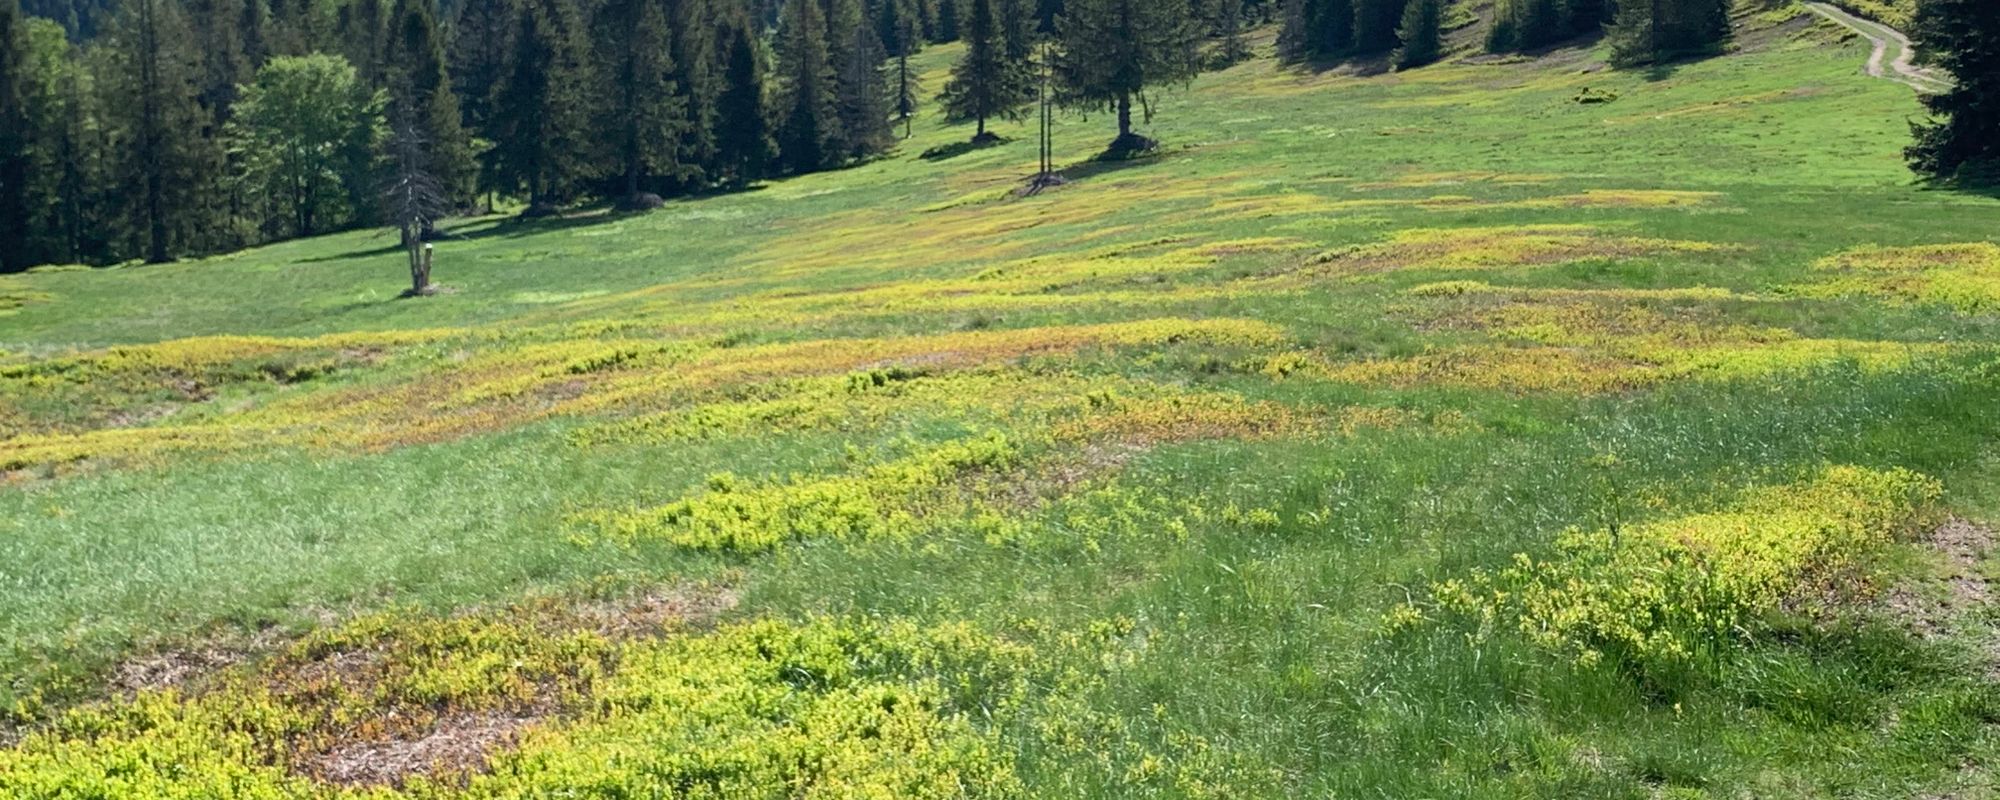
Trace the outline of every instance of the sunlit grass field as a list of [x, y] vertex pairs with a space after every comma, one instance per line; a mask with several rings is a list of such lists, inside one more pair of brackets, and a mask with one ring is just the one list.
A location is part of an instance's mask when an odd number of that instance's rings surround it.
[[[1588, 48], [1369, 76], [1279, 68], [1266, 54], [1162, 96], [1156, 158], [1102, 165], [1111, 118], [1067, 116], [1056, 127], [1070, 185], [1018, 197], [1036, 162], [1031, 124], [1001, 126], [1007, 145], [923, 158], [970, 133], [927, 116], [892, 158], [630, 216], [464, 221], [436, 249], [440, 297], [409, 301], [394, 239], [364, 231], [169, 266], [50, 270], [0, 281], [0, 707], [0, 795], [11, 797], [1382, 797], [1992, 797], [2000, 696], [1981, 520], [2000, 519], [2000, 201], [1916, 186], [1899, 159], [1917, 103], [1908, 88], [1862, 75], [1868, 45], [1788, 9], [1745, 16], [1737, 53], [1651, 72], [1613, 72]], [[920, 60], [934, 89], [956, 50], [938, 47]]]

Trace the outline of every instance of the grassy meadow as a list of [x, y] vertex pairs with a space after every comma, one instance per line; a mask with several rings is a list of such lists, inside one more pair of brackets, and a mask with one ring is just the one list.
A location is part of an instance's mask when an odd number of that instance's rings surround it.
[[[1036, 162], [1032, 123], [1000, 125], [1013, 142], [965, 152], [970, 130], [926, 116], [891, 158], [638, 214], [462, 221], [435, 250], [440, 297], [404, 301], [405, 261], [390, 235], [360, 231], [165, 266], [41, 271], [0, 281], [0, 796], [31, 798], [1029, 797], [1652, 798], [1991, 798], [2000, 748], [2000, 669], [1983, 523], [2000, 516], [2000, 200], [1916, 186], [1900, 159], [1918, 103], [1908, 88], [1862, 74], [1869, 44], [1794, 6], [1742, 16], [1736, 53], [1653, 71], [1610, 71], [1589, 47], [1381, 74], [1285, 69], [1261, 55], [1163, 96], [1150, 131], [1167, 145], [1157, 158], [1097, 164], [1113, 120], [1069, 115], [1056, 126], [1070, 185], [1018, 197]], [[957, 50], [938, 47], [920, 58], [933, 90]]]

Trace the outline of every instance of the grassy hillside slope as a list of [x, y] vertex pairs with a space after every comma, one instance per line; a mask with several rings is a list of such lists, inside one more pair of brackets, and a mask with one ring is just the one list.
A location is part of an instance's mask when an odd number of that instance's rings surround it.
[[[26, 737], [0, 753], [0, 794], [29, 797], [594, 796], [667, 785], [690, 797], [1737, 797], [1987, 796], [2000, 696], [1988, 680], [1983, 519], [1999, 514], [2000, 201], [1915, 187], [1898, 158], [1916, 102], [1907, 88], [1860, 74], [1867, 48], [1804, 16], [1749, 19], [1740, 54], [1645, 73], [1612, 72], [1589, 50], [1372, 76], [1291, 71], [1260, 57], [1165, 96], [1153, 133], [1169, 145], [1157, 159], [1097, 165], [1109, 118], [1064, 118], [1057, 149], [1074, 183], [1030, 198], [1013, 195], [1035, 163], [1034, 142], [923, 157], [970, 134], [927, 118], [894, 158], [638, 215], [466, 223], [436, 250], [440, 297], [399, 301], [401, 257], [385, 236], [352, 233], [171, 266], [30, 274], [0, 282], [0, 467], [0, 692]], [[954, 51], [923, 56], [933, 88]]]

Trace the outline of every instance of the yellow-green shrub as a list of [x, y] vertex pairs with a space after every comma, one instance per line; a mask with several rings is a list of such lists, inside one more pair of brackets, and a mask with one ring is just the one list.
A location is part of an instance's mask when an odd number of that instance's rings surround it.
[[[1003, 798], [1021, 794], [1009, 753], [975, 721], [1014, 713], [1026, 699], [1034, 651], [958, 624], [923, 627], [899, 621], [754, 622], [699, 635], [607, 643], [584, 632], [552, 632], [494, 619], [425, 619], [383, 615], [318, 634], [255, 671], [244, 671], [202, 695], [157, 690], [76, 710], [0, 754], [0, 796], [15, 800], [341, 800], [429, 800], [570, 797]], [[562, 680], [550, 671], [600, 662], [617, 666], [561, 701], [570, 714], [540, 716], [514, 748], [492, 755], [491, 771], [477, 776], [411, 774], [403, 787], [340, 788], [305, 776], [305, 762], [329, 748], [425, 734], [444, 709], [507, 707], [512, 687], [484, 688], [476, 681], [428, 695], [414, 682], [442, 675], [493, 676], [496, 670], [534, 673], [537, 680]], [[565, 643], [597, 641], [579, 651]]]
[[910, 506], [967, 472], [980, 469], [1004, 469], [1018, 460], [1019, 448], [995, 432], [982, 437], [958, 440], [870, 468], [859, 474], [800, 479], [760, 486], [744, 486], [742, 480], [728, 473], [712, 476], [706, 493], [652, 509], [582, 515], [581, 521], [597, 526], [616, 539], [660, 538], [685, 548], [744, 553], [766, 552], [790, 541], [815, 538], [870, 539], [908, 535], [916, 530], [918, 520]]
[[1988, 242], [1900, 248], [1864, 247], [1842, 253], [1815, 263], [1815, 270], [1830, 275], [1824, 282], [1804, 287], [1806, 294], [1821, 296], [1876, 296], [1904, 303], [1924, 303], [1945, 305], [1964, 313], [1988, 313], [2000, 308], [2000, 246]]
[[709, 636], [669, 640], [629, 651], [584, 716], [570, 725], [535, 732], [460, 793], [438, 792], [439, 797], [505, 798], [558, 796], [637, 797], [672, 788], [672, 797], [901, 798], [1000, 798], [1020, 795], [1008, 752], [973, 724], [975, 714], [1017, 706], [1032, 653], [957, 625], [926, 629], [899, 622], [857, 626], [820, 621], [800, 626], [763, 622], [725, 629]]
[[[1554, 556], [1540, 560], [1521, 553], [1508, 568], [1432, 584], [1433, 609], [1447, 617], [1480, 623], [1481, 629], [1512, 628], [1539, 645], [1591, 664], [1608, 657], [1643, 672], [1680, 668], [1723, 653], [1722, 647], [1756, 631], [1760, 621], [1793, 601], [1848, 588], [1857, 578], [1861, 561], [1924, 520], [1942, 491], [1934, 480], [1905, 470], [1882, 471], [1835, 465], [1805, 482], [1753, 490], [1726, 510], [1647, 523], [1621, 530], [1570, 531], [1559, 538]], [[1406, 607], [1391, 614], [1392, 627], [1408, 626], [1423, 618]]]

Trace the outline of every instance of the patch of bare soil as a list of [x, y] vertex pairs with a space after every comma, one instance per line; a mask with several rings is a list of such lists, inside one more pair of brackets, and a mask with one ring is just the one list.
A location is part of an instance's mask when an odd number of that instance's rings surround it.
[[978, 492], [981, 498], [1005, 508], [1019, 510], [1038, 508], [1056, 498], [1072, 494], [1076, 487], [1097, 477], [1115, 472], [1148, 449], [1144, 444], [1115, 440], [1088, 444], [1078, 452], [1039, 466], [1026, 472], [997, 477], [981, 486]]
[[[513, 746], [525, 732], [564, 715], [579, 695], [559, 679], [538, 683], [528, 697], [515, 698], [498, 708], [441, 710], [392, 704], [378, 709], [373, 718], [354, 720], [322, 738], [313, 738], [292, 755], [294, 769], [319, 781], [352, 788], [401, 787], [416, 777], [458, 781], [487, 769], [492, 755]], [[711, 622], [738, 604], [738, 593], [724, 585], [672, 585], [623, 598], [582, 603], [552, 603], [530, 607], [525, 612], [534, 628], [556, 634], [588, 630], [618, 642], [663, 636]], [[291, 678], [275, 676], [280, 693], [293, 692], [308, 699], [333, 696], [371, 697], [388, 664], [385, 652], [379, 648], [326, 653], [302, 666]]]
[[[1955, 518], [1931, 530], [1922, 543], [1937, 553], [1945, 569], [1936, 576], [1894, 586], [1881, 598], [1885, 613], [1917, 636], [1931, 640], [1965, 635], [1967, 618], [1993, 605], [1995, 588], [1979, 567], [1994, 548], [1994, 529]], [[2000, 679], [2000, 630], [1981, 630], [1972, 634], [1989, 675]]]
[[304, 771], [325, 782], [352, 787], [401, 787], [414, 776], [467, 775], [487, 769], [492, 754], [513, 744], [522, 732], [544, 719], [548, 714], [524, 714], [481, 713], [477, 714], [455, 714], [440, 719], [420, 736], [376, 742], [348, 741], [306, 759]]
[[118, 693], [129, 696], [144, 691], [185, 688], [202, 676], [212, 674], [242, 661], [242, 652], [216, 648], [173, 650], [154, 653], [124, 662], [114, 669], [112, 684]]
[[741, 598], [735, 590], [725, 587], [705, 587], [698, 589], [682, 586], [672, 586], [643, 593], [633, 598], [580, 605], [573, 612], [577, 622], [615, 641], [663, 635], [677, 626], [705, 626], [737, 606]]

